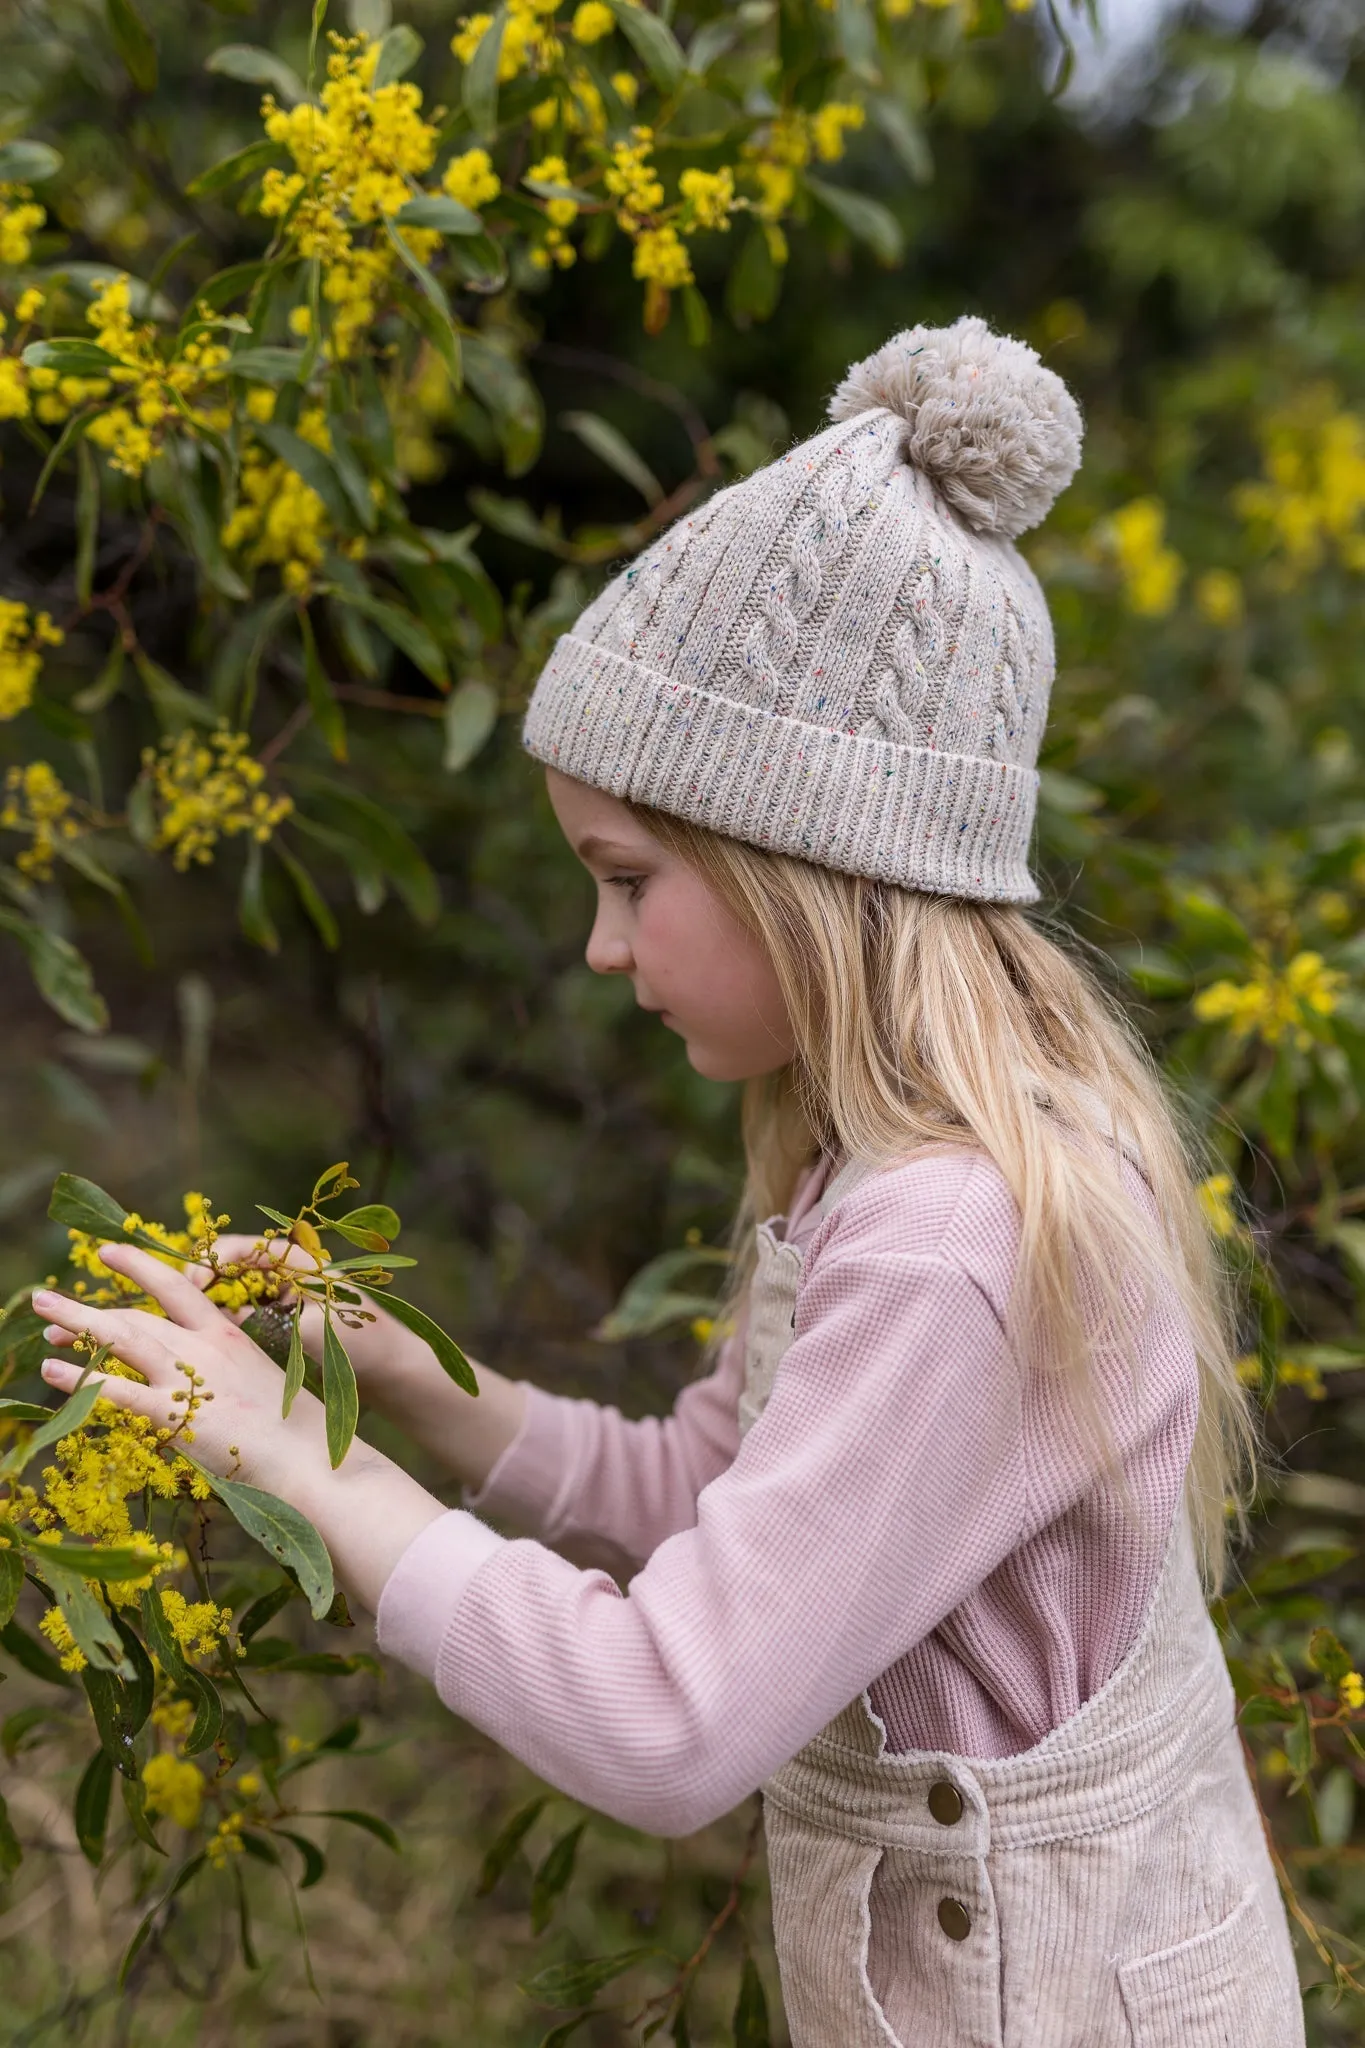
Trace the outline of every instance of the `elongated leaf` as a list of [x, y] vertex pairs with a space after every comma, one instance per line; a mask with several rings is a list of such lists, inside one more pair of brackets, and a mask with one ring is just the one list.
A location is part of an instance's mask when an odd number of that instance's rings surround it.
[[58, 1660], [45, 1645], [23, 1628], [18, 1621], [12, 1618], [0, 1628], [0, 1644], [20, 1667], [33, 1676], [62, 1689], [74, 1689], [78, 1682], [73, 1675], [63, 1670]]
[[300, 380], [305, 366], [304, 351], [277, 346], [262, 345], [234, 352], [224, 367], [227, 373], [255, 383], [277, 386]]
[[543, 441], [544, 415], [539, 391], [515, 357], [478, 336], [467, 336], [463, 348], [468, 384], [492, 415], [504, 451], [504, 465], [509, 476], [522, 475], [534, 462]]
[[534, 1874], [531, 1895], [531, 1923], [533, 1934], [543, 1932], [553, 1914], [554, 1905], [571, 1881], [581, 1840], [588, 1824], [586, 1819], [579, 1821], [556, 1840]]
[[144, 93], [152, 92], [157, 85], [158, 70], [156, 46], [150, 30], [132, 0], [106, 0], [106, 16], [112, 40], [133, 83]]
[[107, 1006], [97, 990], [89, 964], [73, 944], [63, 936], [13, 911], [0, 909], [0, 928], [11, 933], [22, 947], [36, 988], [53, 1010], [68, 1024], [90, 1034], [105, 1030], [109, 1021]]
[[659, 90], [665, 94], [672, 94], [684, 80], [688, 60], [671, 29], [658, 15], [651, 13], [641, 0], [607, 0], [618, 26], [633, 46]]
[[285, 426], [270, 421], [253, 424], [253, 433], [274, 455], [296, 473], [321, 499], [331, 521], [344, 531], [354, 531], [357, 524], [351, 500], [328, 456], [322, 451]]
[[164, 1254], [166, 1248], [147, 1233], [137, 1228], [128, 1229], [123, 1221], [127, 1211], [108, 1193], [90, 1180], [70, 1173], [61, 1173], [55, 1180], [47, 1212], [50, 1219], [103, 1240], [133, 1243]]
[[87, 442], [82, 439], [77, 445], [77, 463], [75, 587], [78, 599], [83, 609], [90, 605], [100, 512], [100, 484], [99, 471]]
[[340, 931], [332, 911], [307, 867], [277, 839], [273, 843], [273, 850], [288, 872], [302, 907], [327, 950], [336, 951], [340, 944]]
[[50, 1589], [76, 1644], [95, 1672], [107, 1672], [129, 1680], [133, 1675], [133, 1668], [125, 1653], [118, 1633], [103, 1603], [81, 1581], [59, 1572], [51, 1575]]
[[218, 724], [218, 713], [210, 700], [187, 689], [139, 647], [134, 649], [133, 662], [158, 722], [166, 733], [177, 733], [192, 724], [211, 729]]
[[753, 1955], [746, 1954], [733, 2021], [732, 2038], [736, 2048], [769, 2048], [770, 2032], [766, 1995]]
[[326, 1862], [322, 1851], [308, 1838], [292, 1830], [280, 1828], [276, 1832], [284, 1839], [290, 1842], [299, 1852], [303, 1859], [304, 1869], [299, 1884], [299, 1890], [310, 1889], [322, 1879], [326, 1871]]
[[497, 694], [490, 685], [478, 678], [471, 677], [460, 683], [452, 693], [445, 707], [443, 767], [449, 773], [460, 772], [479, 754], [495, 728], [500, 708]]
[[395, 226], [400, 229], [407, 227], [435, 230], [445, 235], [468, 236], [480, 234], [484, 231], [482, 219], [478, 213], [445, 194], [424, 194], [407, 202], [393, 218]]
[[324, 1321], [323, 1386], [329, 1459], [334, 1469], [341, 1464], [353, 1440], [358, 1419], [359, 1400], [355, 1373], [348, 1354], [336, 1332], [331, 1316], [327, 1314]]
[[402, 262], [417, 282], [422, 304], [429, 308], [432, 319], [421, 324], [440, 355], [456, 389], [460, 388], [463, 374], [460, 337], [443, 287], [428, 267], [414, 252], [390, 220], [385, 219], [385, 228], [390, 242]]
[[0, 1466], [0, 1476], [18, 1476], [37, 1455], [80, 1427], [88, 1418], [101, 1392], [97, 1384], [86, 1383], [71, 1395], [30, 1438], [10, 1451]]
[[196, 1467], [242, 1528], [272, 1556], [295, 1571], [314, 1618], [321, 1619], [332, 1605], [336, 1590], [330, 1557], [316, 1529], [298, 1510], [268, 1493], [240, 1482], [219, 1478], [200, 1467]]
[[18, 1553], [12, 1549], [0, 1550], [0, 1630], [8, 1625], [15, 1614], [24, 1579], [23, 1567]]
[[124, 1583], [147, 1577], [158, 1561], [155, 1549], [135, 1545], [97, 1546], [68, 1542], [54, 1544], [34, 1542], [25, 1546], [30, 1561], [43, 1573], [54, 1570], [108, 1583]]
[[402, 1847], [399, 1837], [389, 1824], [373, 1814], [355, 1809], [322, 1809], [313, 1811], [308, 1817], [325, 1817], [337, 1819], [369, 1833], [396, 1853], [401, 1853]]
[[486, 140], [496, 133], [500, 59], [508, 14], [507, 5], [501, 5], [495, 11], [464, 74], [462, 93], [464, 107], [476, 136]]
[[643, 496], [651, 507], [659, 503], [663, 496], [662, 486], [649, 467], [620, 432], [608, 421], [595, 413], [584, 411], [571, 411], [561, 416], [561, 423], [587, 447]]
[[23, 1857], [22, 1847], [13, 1828], [4, 1797], [0, 1794], [0, 1876], [9, 1877], [19, 1868]]
[[869, 247], [880, 262], [888, 267], [896, 267], [904, 258], [904, 236], [900, 224], [893, 213], [879, 201], [845, 187], [835, 185], [807, 173], [805, 179], [807, 189], [857, 239]]
[[62, 158], [59, 152], [45, 143], [27, 138], [15, 138], [0, 145], [0, 183], [33, 185], [45, 181], [61, 168]]
[[238, 920], [243, 933], [263, 950], [272, 955], [279, 951], [279, 935], [265, 900], [263, 847], [252, 839], [247, 848], [238, 902]]
[[144, 1788], [140, 1777], [129, 1778], [121, 1775], [119, 1781], [123, 1805], [137, 1838], [161, 1857], [165, 1857], [168, 1853], [158, 1839], [146, 1811]]
[[[14, 1399], [0, 1398], [0, 1422], [44, 1422], [51, 1417], [52, 1410], [41, 1404]], [[8, 1338], [8, 1327], [5, 1334]]]
[[519, 1987], [526, 1995], [547, 2006], [564, 2008], [589, 2004], [603, 1989], [641, 1961], [659, 1953], [653, 1946], [637, 1946], [608, 1956], [582, 1961], [553, 1964], [520, 1981]]
[[438, 685], [445, 685], [449, 679], [446, 660], [438, 644], [424, 625], [410, 613], [390, 603], [359, 592], [336, 592], [341, 598], [373, 622], [391, 643], [408, 657], [421, 672]]
[[206, 61], [206, 69], [210, 72], [271, 90], [287, 105], [291, 106], [309, 98], [307, 88], [294, 70], [270, 50], [247, 44], [227, 44], [213, 52]]
[[300, 625], [304, 646], [306, 691], [315, 726], [335, 760], [343, 763], [347, 757], [347, 737], [345, 720], [331, 684], [322, 667], [310, 618], [305, 608], [300, 613]]
[[428, 1344], [447, 1375], [472, 1396], [479, 1392], [476, 1376], [463, 1351], [430, 1317], [410, 1303], [383, 1290], [367, 1287], [361, 1282], [355, 1281], [360, 1290], [389, 1311], [398, 1321]]
[[78, 1843], [87, 1860], [97, 1868], [102, 1862], [115, 1766], [103, 1746], [94, 1753], [81, 1777], [74, 1802], [74, 1822]]
[[195, 1703], [195, 1721], [184, 1743], [186, 1754], [200, 1754], [216, 1741], [223, 1727], [224, 1711], [217, 1688], [209, 1677], [188, 1662], [169, 1623], [157, 1587], [144, 1589], [141, 1608], [148, 1644], [154, 1650], [162, 1668], [178, 1689]]
[[418, 61], [424, 49], [423, 38], [409, 24], [403, 23], [390, 29], [382, 38], [373, 83], [376, 89], [400, 79], [406, 75]]
[[344, 1231], [348, 1225], [351, 1230], [367, 1233], [380, 1239], [379, 1244], [373, 1248], [387, 1251], [391, 1243], [400, 1234], [401, 1222], [397, 1213], [389, 1204], [363, 1204], [328, 1223], [328, 1227]]
[[491, 1893], [509, 1866], [535, 1823], [550, 1803], [551, 1795], [545, 1794], [536, 1797], [519, 1808], [511, 1815], [484, 1856], [475, 1896], [482, 1897]]
[[186, 188], [189, 195], [196, 198], [213, 196], [278, 161], [281, 153], [279, 145], [267, 139], [254, 142], [236, 151], [196, 177]]
[[120, 1965], [118, 1983], [120, 1989], [125, 1987], [133, 1965], [170, 1901], [205, 1867], [207, 1860], [205, 1852], [201, 1851], [189, 1859], [180, 1869], [167, 1891], [142, 1919], [131, 1940]]

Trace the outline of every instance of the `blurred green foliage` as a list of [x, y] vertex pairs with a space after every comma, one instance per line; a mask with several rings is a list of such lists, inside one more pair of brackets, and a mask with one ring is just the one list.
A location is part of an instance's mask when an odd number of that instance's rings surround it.
[[[302, 453], [304, 385], [234, 378], [223, 447], [131, 477], [74, 434], [32, 505], [54, 442], [96, 397], [77, 392], [66, 420], [5, 422], [0, 597], [57, 622], [41, 657], [32, 699], [0, 724], [5, 765], [47, 764], [72, 804], [53, 813], [52, 856], [0, 874], [0, 921], [10, 936], [0, 1284], [15, 1288], [65, 1248], [40, 1215], [54, 1172], [73, 1167], [156, 1215], [194, 1185], [240, 1215], [309, 1181], [318, 1157], [350, 1157], [369, 1197], [401, 1207], [428, 1307], [494, 1365], [641, 1410], [663, 1408], [692, 1363], [695, 1268], [681, 1257], [620, 1300], [649, 1260], [718, 1238], [740, 1180], [734, 1105], [580, 958], [589, 901], [516, 740], [516, 714], [552, 635], [662, 518], [813, 426], [837, 376], [899, 326], [975, 310], [1032, 341], [1077, 390], [1089, 419], [1084, 471], [1029, 550], [1052, 598], [1060, 649], [1037, 850], [1055, 912], [1123, 991], [1223, 1165], [1205, 1193], [1245, 1279], [1245, 1371], [1264, 1399], [1272, 1444], [1253, 1556], [1220, 1608], [1260, 1789], [1297, 1906], [1312, 2041], [1357, 2040], [1364, 1913], [1355, 1676], [1365, 1664], [1363, 1289], [1365, 1285], [1365, 738], [1359, 650], [1365, 547], [1365, 70], [1345, 15], [1269, 6], [1236, 31], [1191, 18], [1107, 112], [1049, 98], [1056, 41], [1030, 16], [789, 3], [673, 12], [687, 71], [637, 23], [540, 63], [530, 42], [494, 106], [491, 58], [451, 56], [449, 15], [420, 3], [402, 17], [428, 44], [412, 66], [443, 139], [423, 188], [477, 147], [498, 175], [482, 235], [448, 234], [426, 263], [453, 320], [399, 256], [353, 367], [306, 369], [338, 420], [325, 478]], [[531, 1786], [407, 1685], [359, 1668], [334, 1695], [304, 1676], [290, 1723], [307, 1745], [361, 1711], [365, 1738], [326, 1758], [327, 1806], [376, 1808], [402, 1828], [405, 1857], [328, 1823], [329, 1878], [303, 1899], [323, 2002], [308, 1997], [279, 1872], [247, 1868], [260, 1970], [244, 1970], [217, 1892], [185, 1893], [116, 2005], [102, 1989], [158, 1881], [122, 1846], [97, 1899], [68, 1873], [83, 1860], [31, 1852], [0, 1895], [10, 2039], [346, 2041], [537, 2040], [556, 2022], [513, 1988], [540, 1970], [655, 1943], [683, 1958], [726, 1904], [746, 1820], [673, 1851], [592, 1823], [545, 1936], [548, 1857], [580, 1818], [561, 1803], [538, 1815], [486, 1899], [473, 1897], [482, 1856]], [[264, 60], [209, 55], [247, 42], [307, 79], [311, 25], [301, 6], [20, 0], [7, 24], [0, 129], [62, 153], [31, 188], [48, 214], [5, 297], [7, 361], [41, 334], [97, 337], [84, 312], [124, 270], [179, 309], [286, 230], [258, 213], [267, 153], [213, 189], [208, 167], [261, 141], [257, 88], [293, 90]], [[19, 1669], [4, 1685], [1, 1784], [26, 1844], [66, 1845], [87, 1742], [66, 1693]], [[671, 209], [680, 167], [737, 168], [729, 229], [677, 227], [693, 282], [664, 287], [605, 185], [613, 134], [646, 117], [679, 148], [656, 152]], [[178, 866], [164, 771], [207, 707], [245, 733], [268, 773], [233, 804], [289, 797], [293, 810], [220, 833], [209, 864]], [[699, 1986], [694, 2039], [758, 2028], [755, 1980], [777, 2001], [752, 1879]], [[222, 347], [309, 352], [327, 301], [297, 250], [278, 298], [240, 280]], [[322, 561], [221, 536], [269, 456], [268, 501], [321, 481]], [[831, 102], [867, 110], [826, 167], [810, 132], [778, 218], [781, 107], [810, 120]], [[642, 1962], [575, 2038], [611, 2045], [673, 1966]], [[44, 786], [12, 788], [12, 853], [38, 853]], [[578, 63], [593, 70], [607, 128], [573, 122]], [[611, 108], [613, 66], [638, 78], [638, 109]], [[36, 281], [48, 300], [20, 338], [16, 295]], [[359, 0], [344, 28], [390, 29], [379, 0]], [[299, 390], [292, 423], [247, 394]], [[214, 410], [219, 388], [190, 378], [186, 403]], [[672, 1335], [658, 1302], [685, 1287]]]

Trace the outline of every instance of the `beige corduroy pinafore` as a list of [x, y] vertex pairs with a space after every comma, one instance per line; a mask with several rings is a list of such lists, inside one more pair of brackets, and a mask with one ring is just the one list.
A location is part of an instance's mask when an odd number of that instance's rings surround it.
[[[924, 1751], [885, 1754], [883, 1727], [864, 1692], [763, 1787], [777, 1951], [792, 2048], [1302, 2048], [1303, 2018], [1288, 1928], [1236, 1730], [1232, 1689], [1199, 1584], [1187, 1515], [1179, 1512], [1140, 1634], [1106, 1685], [1029, 1751], [992, 1761]], [[777, 1219], [761, 1226], [749, 1311], [741, 1434], [760, 1417], [792, 1332], [802, 1253], [782, 1240]], [[824, 1215], [870, 1168], [851, 1161], [819, 1203]]]

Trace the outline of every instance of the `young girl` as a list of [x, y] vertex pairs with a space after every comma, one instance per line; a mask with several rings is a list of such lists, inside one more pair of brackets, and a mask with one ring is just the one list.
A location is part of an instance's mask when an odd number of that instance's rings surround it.
[[[784, 2001], [797, 2048], [1294, 2048], [1304, 2037], [1288, 1931], [1236, 1732], [1232, 1696], [1200, 1585], [1216, 1587], [1252, 1441], [1217, 1276], [1183, 1150], [1151, 1066], [1086, 972], [1017, 907], [1038, 897], [1026, 864], [1053, 653], [1045, 602], [1013, 539], [1041, 519], [1078, 464], [1081, 420], [1066, 389], [1028, 349], [971, 320], [901, 334], [847, 376], [822, 433], [708, 502], [608, 586], [554, 651], [524, 726], [567, 840], [599, 884], [589, 965], [627, 977], [704, 1076], [745, 1082], [749, 1174], [730, 1309], [735, 1332], [667, 1419], [638, 1421], [481, 1372], [477, 1402], [455, 1389], [419, 1342], [383, 1317], [354, 1345], [364, 1391], [465, 1482], [470, 1510], [451, 1511], [363, 1444], [331, 1472], [319, 1403], [302, 1395], [282, 1421], [280, 1371], [185, 1278], [127, 1246], [103, 1254], [163, 1303], [168, 1320], [35, 1295], [58, 1345], [87, 1330], [146, 1376], [106, 1383], [111, 1399], [161, 1419], [187, 1360], [216, 1396], [197, 1420], [197, 1455], [288, 1498], [315, 1522], [388, 1651], [434, 1679], [443, 1700], [566, 1793], [654, 1833], [690, 1833], [763, 1786]], [[567, 1562], [595, 1544], [629, 1582]], [[507, 1542], [479, 1510], [534, 1532]], [[47, 1379], [70, 1388], [78, 1368], [50, 1360]]]

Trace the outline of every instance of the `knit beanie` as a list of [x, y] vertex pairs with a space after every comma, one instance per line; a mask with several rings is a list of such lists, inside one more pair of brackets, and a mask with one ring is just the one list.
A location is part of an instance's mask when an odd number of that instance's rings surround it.
[[857, 875], [983, 901], [1030, 902], [1039, 896], [1027, 863], [1039, 783], [1035, 767], [1055, 665], [1050, 617], [1039, 584], [1013, 542], [1043, 518], [1078, 466], [1083, 423], [1070, 392], [1029, 347], [967, 316], [946, 328], [912, 327], [851, 369], [829, 403], [830, 426], [681, 518], [603, 590], [556, 645], [527, 707], [522, 740], [533, 756], [569, 776], [752, 844]]

